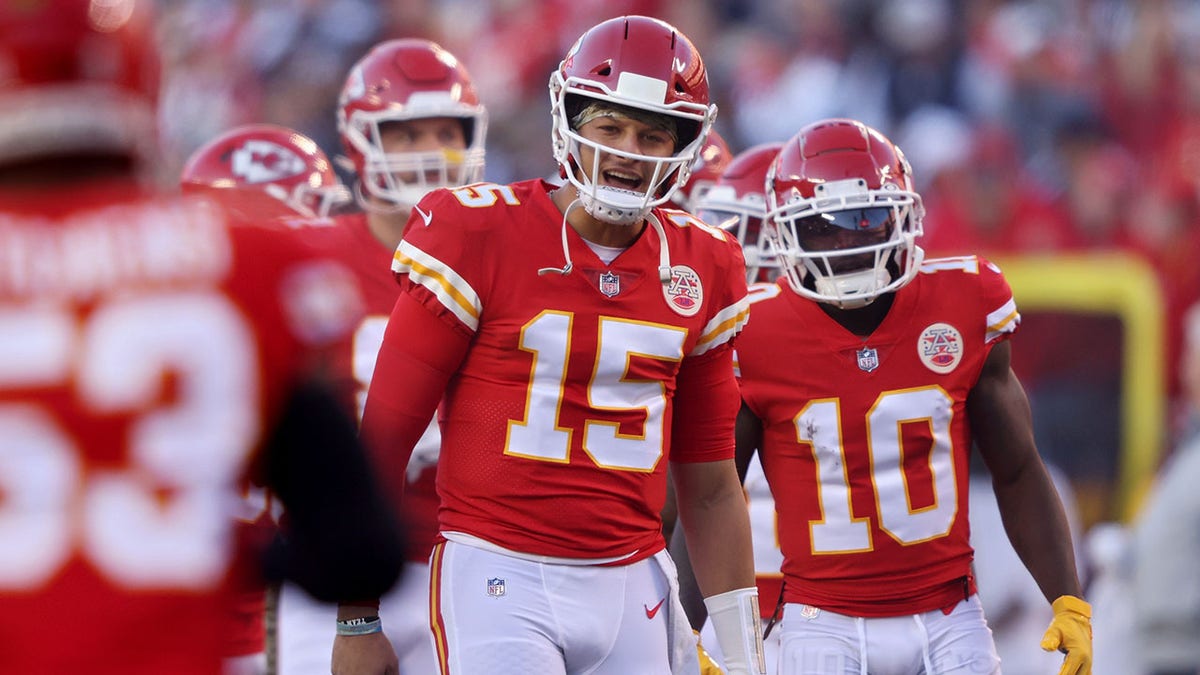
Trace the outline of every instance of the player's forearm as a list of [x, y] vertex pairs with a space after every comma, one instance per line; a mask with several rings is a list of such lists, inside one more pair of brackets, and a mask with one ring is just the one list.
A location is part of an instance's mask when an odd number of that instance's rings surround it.
[[708, 597], [732, 590], [754, 586], [755, 578], [749, 521], [743, 492], [730, 463], [728, 475], [718, 490], [697, 494], [682, 486], [678, 494], [680, 518], [686, 537], [687, 548], [697, 584], [704, 596]]
[[695, 578], [687, 548], [687, 541], [682, 527], [676, 526], [669, 544], [669, 551], [675, 563], [678, 575], [680, 596], [680, 601], [692, 627], [698, 630], [703, 626], [708, 616], [707, 610], [703, 601], [703, 595], [699, 588]]
[[378, 600], [364, 600], [359, 602], [338, 604], [337, 615], [337, 621], [343, 621], [359, 618], [379, 616], [379, 604]]
[[995, 484], [995, 492], [1007, 535], [1014, 549], [1049, 602], [1062, 595], [1082, 596], [1068, 521], [1060, 499], [1046, 470], [1040, 463], [1028, 467], [1013, 481]]

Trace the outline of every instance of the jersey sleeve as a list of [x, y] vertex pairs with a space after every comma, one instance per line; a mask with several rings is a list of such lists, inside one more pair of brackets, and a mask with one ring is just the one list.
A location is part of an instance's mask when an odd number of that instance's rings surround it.
[[672, 427], [671, 460], [685, 462], [715, 461], [733, 458], [734, 452], [734, 426], [740, 403], [738, 387], [732, 368], [732, 346], [727, 342], [698, 357], [686, 359], [678, 372]]
[[398, 505], [407, 481], [407, 466], [414, 447], [428, 426], [450, 378], [459, 366], [468, 348], [468, 338], [434, 315], [414, 295], [402, 295], [397, 300], [383, 337], [365, 404], [361, 425], [361, 435], [373, 456], [386, 486]]
[[722, 345], [731, 344], [745, 325], [749, 317], [748, 289], [744, 271], [745, 263], [740, 245], [730, 236], [722, 231], [725, 238], [717, 247], [719, 254], [715, 256], [716, 268], [714, 313], [704, 327], [690, 357], [700, 356]]
[[1010, 287], [999, 267], [986, 259], [979, 258], [980, 292], [981, 301], [986, 312], [986, 324], [985, 343], [990, 345], [1009, 338], [1015, 333], [1019, 326], [1021, 318]]
[[392, 268], [403, 293], [410, 294], [436, 316], [449, 323], [458, 331], [469, 336], [478, 329], [483, 304], [478, 289], [483, 287], [481, 281], [486, 272], [485, 259], [479, 252], [488, 248], [482, 241], [481, 221], [489, 214], [485, 209], [468, 209], [458, 202], [448, 190], [438, 190], [426, 196], [417, 206], [430, 218], [427, 222], [413, 214], [421, 222], [415, 226], [411, 218], [405, 235], [393, 257]]
[[713, 278], [707, 281], [713, 295], [713, 310], [690, 354], [684, 359], [678, 374], [672, 425], [672, 461], [714, 461], [732, 458], [734, 450], [734, 428], [740, 400], [733, 364], [733, 342], [748, 320], [749, 308], [743, 258], [740, 245], [727, 233], [718, 231], [722, 238], [710, 240], [705, 236], [700, 240], [713, 243]]

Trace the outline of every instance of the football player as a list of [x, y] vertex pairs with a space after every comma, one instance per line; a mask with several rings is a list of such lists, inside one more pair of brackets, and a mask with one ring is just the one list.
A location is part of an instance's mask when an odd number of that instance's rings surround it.
[[701, 148], [693, 165], [688, 179], [673, 195], [669, 201], [670, 206], [691, 213], [698, 211], [698, 201], [717, 181], [734, 157], [723, 137], [714, 129], [710, 129], [709, 135]]
[[[226, 131], [197, 148], [188, 158], [181, 173], [180, 186], [183, 194], [207, 196], [221, 203], [226, 209], [239, 211], [246, 217], [261, 220], [326, 217], [334, 207], [349, 201], [350, 194], [335, 173], [328, 158], [313, 140], [292, 129], [272, 124], [247, 124]], [[264, 585], [247, 583], [243, 592], [234, 597], [231, 626], [225, 637], [227, 645], [225, 675], [257, 675], [268, 670], [266, 625], [267, 591]], [[266, 490], [247, 484], [242, 507], [238, 513], [240, 524], [239, 534], [249, 542], [269, 541], [276, 531], [281, 512], [277, 499]]]
[[769, 169], [783, 143], [764, 143], [752, 147], [735, 156], [711, 187], [703, 193], [695, 203], [695, 210], [698, 217], [710, 225], [724, 229], [735, 235], [742, 246], [747, 270], [747, 282], [752, 285], [751, 293], [753, 298], [753, 284], [773, 281], [779, 274], [778, 266], [767, 245], [762, 225], [766, 215], [765, 180]]
[[354, 425], [314, 371], [330, 346], [343, 339], [360, 315], [362, 300], [350, 272], [285, 230], [249, 223], [212, 200], [165, 195], [142, 179], [156, 174], [154, 119], [157, 71], [148, 3], [51, 0], [0, 6], [0, 59], [6, 66], [0, 99], [0, 367], [0, 673], [220, 674], [229, 584], [241, 584], [235, 560], [252, 552], [237, 547], [231, 510], [243, 481], [251, 478], [277, 493], [293, 517], [259, 574], [287, 574], [320, 598], [384, 592], [397, 577], [404, 544], [356, 439]]
[[[409, 454], [440, 401], [442, 444], [437, 473], [440, 534], [432, 556], [431, 611], [442, 673], [659, 673], [696, 671], [697, 644], [677, 599], [675, 573], [662, 538], [660, 516], [670, 461], [682, 522], [730, 673], [761, 672], [756, 599], [746, 508], [732, 460], [737, 394], [731, 366], [731, 342], [746, 314], [744, 264], [736, 240], [681, 211], [660, 209], [687, 177], [715, 115], [702, 60], [689, 39], [657, 18], [628, 16], [607, 20], [583, 33], [551, 76], [552, 138], [564, 185], [532, 180], [506, 185], [484, 183], [433, 192], [417, 204], [392, 266], [403, 288], [383, 338], [363, 417], [362, 432], [396, 489], [401, 489]], [[380, 672], [387, 664], [387, 644], [376, 635], [337, 637], [335, 672]], [[343, 604], [339, 616], [349, 621], [370, 609]]]
[[1064, 652], [1062, 675], [1088, 674], [1091, 669], [1090, 605], [1081, 598], [1070, 534], [1060, 499], [1034, 445], [1028, 401], [1010, 366], [1010, 341], [1020, 319], [1009, 287], [998, 267], [977, 256], [926, 260], [918, 245], [924, 206], [912, 187], [912, 170], [899, 149], [880, 133], [854, 120], [830, 119], [807, 125], [783, 146], [770, 169], [766, 185], [768, 240], [784, 273], [774, 289], [752, 304], [752, 318], [737, 345], [743, 406], [738, 420], [739, 464], [743, 467], [756, 449], [775, 498], [783, 567], [779, 673], [937, 673], [957, 670], [998, 674], [1000, 666], [975, 588], [968, 537], [968, 458], [974, 444], [988, 467], [1010, 540], [1055, 613], [1040, 646]]
[[[353, 194], [363, 211], [334, 216], [331, 222], [308, 228], [309, 239], [335, 252], [355, 271], [366, 293], [367, 315], [356, 328], [351, 346], [340, 351], [335, 373], [352, 393], [355, 409], [360, 415], [386, 323], [400, 290], [391, 272], [391, 260], [415, 205], [424, 195], [438, 188], [455, 187], [483, 179], [487, 117], [465, 65], [436, 43], [422, 39], [397, 39], [379, 43], [349, 70], [338, 104], [338, 125], [345, 157], [357, 176]], [[437, 497], [434, 480], [440, 437], [436, 423], [429, 425], [417, 445], [405, 474], [403, 514], [410, 542], [404, 579], [378, 606], [379, 627], [397, 653], [401, 672], [434, 673], [437, 667], [429, 621], [429, 557], [437, 531]], [[283, 675], [301, 675], [328, 670], [335, 635], [337, 608], [315, 602], [293, 586], [285, 586], [281, 595], [279, 627], [279, 672]]]

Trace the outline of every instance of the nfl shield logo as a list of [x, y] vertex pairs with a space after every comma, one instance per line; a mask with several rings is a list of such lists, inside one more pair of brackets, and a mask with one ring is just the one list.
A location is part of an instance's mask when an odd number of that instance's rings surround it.
[[605, 272], [600, 275], [599, 280], [599, 290], [606, 296], [612, 298], [620, 292], [620, 281], [617, 275], [610, 272]]
[[858, 367], [862, 370], [869, 373], [876, 369], [879, 364], [878, 356], [876, 349], [865, 347], [857, 352], [857, 359]]
[[506, 594], [505, 580], [501, 578], [489, 578], [487, 581], [487, 595], [491, 597], [498, 598]]

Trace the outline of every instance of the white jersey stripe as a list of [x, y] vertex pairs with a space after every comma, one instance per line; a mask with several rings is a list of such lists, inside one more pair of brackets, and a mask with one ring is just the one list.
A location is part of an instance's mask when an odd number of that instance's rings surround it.
[[423, 286], [435, 295], [440, 302], [472, 331], [477, 330], [482, 307], [480, 299], [472, 287], [452, 269], [437, 259], [405, 241], [401, 241], [393, 257], [392, 272], [399, 274], [407, 274], [413, 282]]
[[749, 318], [749, 300], [745, 297], [723, 310], [713, 317], [706, 325], [690, 356], [698, 356], [733, 339], [741, 330]]
[[1016, 307], [1015, 301], [1011, 298], [998, 309], [988, 314], [987, 319], [987, 331], [985, 337], [985, 343], [990, 343], [999, 338], [1002, 334], [1014, 332], [1020, 322], [1020, 315]]

